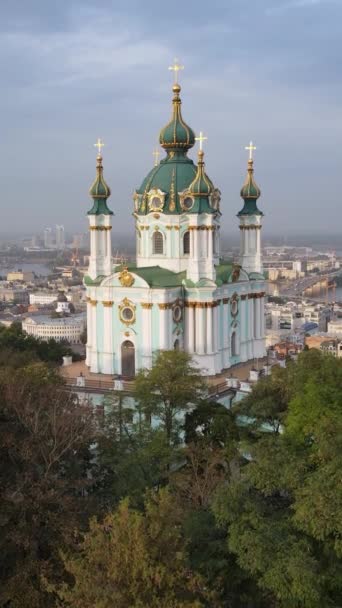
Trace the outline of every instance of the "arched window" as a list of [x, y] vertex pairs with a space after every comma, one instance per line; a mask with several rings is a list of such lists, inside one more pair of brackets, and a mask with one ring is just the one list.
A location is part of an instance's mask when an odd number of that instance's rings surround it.
[[190, 232], [188, 231], [186, 231], [183, 236], [183, 255], [190, 254]]
[[152, 239], [153, 243], [153, 254], [157, 254], [162, 255], [164, 252], [164, 242], [162, 233], [158, 231], [154, 231]]
[[236, 333], [237, 332], [233, 332], [232, 336], [231, 337], [231, 356], [235, 356], [238, 354], [237, 351]]

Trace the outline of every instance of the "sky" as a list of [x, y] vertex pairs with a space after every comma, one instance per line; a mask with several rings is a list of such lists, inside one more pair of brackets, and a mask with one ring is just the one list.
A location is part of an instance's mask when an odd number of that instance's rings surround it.
[[[308, 234], [335, 234], [341, 232], [342, 217], [340, 196], [342, 149], [342, 0], [174, 0], [170, 3], [153, 0], [69, 0], [2, 0], [0, 27], [1, 126], [0, 169], [2, 222], [0, 233], [37, 232], [48, 226], [63, 224], [71, 232], [87, 231], [87, 212], [91, 205], [88, 190], [95, 174], [96, 150], [93, 145], [100, 136], [106, 145], [103, 151], [105, 177], [113, 192], [109, 203], [114, 212], [113, 232], [132, 233], [133, 192], [153, 165], [152, 151], [158, 142], [159, 131], [170, 119], [172, 78], [168, 67], [177, 56], [185, 67], [180, 76], [183, 118], [198, 133], [201, 129], [209, 139], [205, 143], [206, 172], [222, 193], [223, 233], [238, 232], [236, 213], [241, 209], [240, 189], [245, 178], [247, 162], [245, 147], [251, 139], [255, 144], [255, 178], [262, 191], [259, 207], [265, 214], [265, 232], [279, 235]], [[189, 153], [195, 159], [195, 149]]]

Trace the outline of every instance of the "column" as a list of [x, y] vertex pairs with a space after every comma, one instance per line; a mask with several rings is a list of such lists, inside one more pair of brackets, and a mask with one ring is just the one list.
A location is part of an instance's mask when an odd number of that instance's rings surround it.
[[208, 258], [211, 259], [213, 258], [213, 240], [215, 237], [215, 230], [213, 226], [212, 225], [208, 231]]
[[194, 259], [198, 260], [199, 256], [198, 245], [198, 233], [197, 226], [195, 226], [193, 231], [194, 235], [194, 256], [193, 254]]
[[194, 231], [191, 226], [190, 228], [189, 226], [190, 242], [190, 257], [194, 257]]
[[254, 354], [254, 300], [251, 296], [251, 294], [250, 294], [247, 301], [248, 303], [248, 314], [249, 336], [249, 355], [248, 355], [250, 359], [253, 358]]
[[104, 364], [103, 373], [109, 374], [113, 373], [113, 333], [112, 314], [112, 310], [113, 302], [109, 301], [104, 301], [103, 304], [104, 309], [103, 314], [104, 347]]
[[159, 312], [159, 334], [160, 342], [159, 342], [161, 350], [168, 350], [169, 347], [168, 342], [168, 317], [167, 313], [168, 305], [167, 303], [158, 304]]
[[197, 304], [195, 311], [195, 315], [196, 323], [195, 327], [196, 339], [196, 354], [205, 354], [205, 337], [204, 333], [205, 323], [205, 309], [203, 305], [205, 303], [200, 303], [199, 302], [200, 306]]
[[213, 349], [214, 353], [218, 353], [218, 307], [216, 304], [213, 309]]
[[97, 374], [99, 370], [98, 367], [98, 363], [97, 340], [97, 300], [91, 300], [92, 312], [91, 310], [92, 327], [92, 331], [91, 342], [92, 346], [91, 351], [92, 352], [91, 357], [91, 371]]
[[245, 296], [243, 296], [240, 301], [240, 342], [241, 346], [240, 353], [242, 360], [245, 360], [247, 358], [246, 353], [246, 343], [247, 339], [246, 322], [246, 301], [244, 297]]
[[255, 337], [259, 340], [261, 336], [260, 327], [260, 322], [261, 318], [260, 311], [260, 298], [256, 297], [254, 301], [255, 303]]
[[144, 366], [148, 368], [151, 367], [152, 360], [151, 331], [152, 311], [153, 303], [142, 303], [142, 322], [143, 344], [142, 343], [143, 352]]
[[208, 303], [208, 307], [206, 309], [206, 352], [209, 354], [213, 352], [213, 310], [212, 303]]
[[264, 311], [265, 304], [265, 300], [264, 295], [263, 295], [260, 300], [261, 304], [260, 305], [261, 311], [260, 309], [261, 319], [261, 336], [263, 340], [265, 336], [265, 309]]
[[195, 341], [194, 326], [194, 322], [195, 310], [193, 302], [188, 302], [186, 309], [186, 314], [187, 336], [188, 337], [187, 344], [187, 348], [189, 353], [195, 353]]
[[92, 339], [92, 306], [90, 302], [90, 299], [88, 297], [87, 302], [87, 335], [86, 356], [86, 365], [90, 367], [91, 361]]

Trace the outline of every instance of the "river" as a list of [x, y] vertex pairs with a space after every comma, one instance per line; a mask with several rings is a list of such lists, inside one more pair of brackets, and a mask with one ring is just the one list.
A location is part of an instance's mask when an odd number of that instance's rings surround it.
[[20, 262], [12, 265], [4, 267], [0, 266], [0, 276], [5, 278], [9, 272], [17, 271], [19, 269], [26, 272], [33, 272], [38, 277], [45, 277], [51, 274], [51, 270], [43, 264], [31, 263]]

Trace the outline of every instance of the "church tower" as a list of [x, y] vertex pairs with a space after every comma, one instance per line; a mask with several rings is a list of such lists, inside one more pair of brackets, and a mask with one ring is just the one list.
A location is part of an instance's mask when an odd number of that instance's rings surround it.
[[[134, 194], [134, 216], [136, 221], [137, 267], [158, 267], [178, 273], [185, 272], [187, 279], [195, 283], [202, 279], [215, 280], [216, 275], [215, 266], [219, 264], [219, 227], [221, 214], [219, 210], [220, 192], [205, 173], [202, 145], [205, 138], [201, 135], [196, 139], [194, 131], [184, 122], [181, 111], [180, 86], [176, 80], [172, 88], [173, 94], [171, 119], [160, 132], [159, 141], [166, 155], [161, 161], [156, 163]], [[187, 154], [197, 139], [200, 143], [197, 167]], [[172, 67], [176, 74], [180, 67], [176, 64]]]
[[256, 149], [252, 142], [246, 148], [249, 152], [248, 168], [246, 180], [241, 190], [241, 196], [244, 201], [244, 205], [242, 210], [238, 214], [240, 221], [240, 266], [248, 273], [262, 273], [261, 242], [261, 224], [263, 213], [257, 208], [257, 201], [262, 193], [254, 180], [253, 151]]
[[111, 219], [113, 212], [107, 207], [107, 199], [111, 194], [110, 189], [106, 183], [103, 176], [103, 172], [101, 148], [104, 144], [99, 140], [95, 145], [98, 149], [96, 172], [96, 177], [91, 187], [89, 192], [94, 201], [92, 207], [88, 213], [90, 234], [90, 256], [88, 274], [91, 279], [95, 279], [100, 276], [104, 277], [110, 275], [112, 271], [111, 252]]

